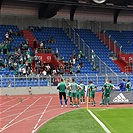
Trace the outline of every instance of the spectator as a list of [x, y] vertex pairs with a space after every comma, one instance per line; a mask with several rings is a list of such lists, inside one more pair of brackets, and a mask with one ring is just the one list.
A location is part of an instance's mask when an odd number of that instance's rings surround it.
[[76, 73], [80, 73], [80, 72], [81, 67], [79, 63], [78, 66], [75, 68], [77, 69]]
[[32, 33], [34, 31], [34, 27], [33, 26], [29, 26], [31, 27], [29, 28]]
[[33, 42], [34, 49], [38, 48], [37, 47], [37, 42], [36, 37]]
[[7, 41], [8, 39], [9, 41], [9, 33], [7, 31], [5, 35]]
[[12, 83], [11, 80], [8, 80], [8, 88], [10, 88]]
[[43, 41], [40, 42], [40, 47], [41, 49], [45, 48]]
[[126, 86], [125, 79], [123, 77], [122, 80], [118, 86], [119, 86], [121, 92], [122, 91], [126, 91]]
[[43, 76], [46, 76], [47, 74], [46, 68], [45, 68], [42, 73]]
[[39, 22], [38, 31], [41, 32], [41, 26]]
[[82, 51], [79, 51], [78, 56], [79, 61], [81, 59], [83, 55], [82, 56]]
[[1, 55], [0, 57], [0, 67], [4, 66], [3, 65], [3, 59]]
[[129, 79], [126, 84], [126, 87], [127, 91], [131, 91], [132, 85], [132, 84]]
[[31, 85], [28, 90], [30, 95], [32, 95], [32, 92]]
[[3, 54], [7, 54], [8, 50], [8, 47], [6, 43], [4, 43], [3, 48]]
[[56, 39], [52, 36], [48, 39], [48, 43], [56, 43]]

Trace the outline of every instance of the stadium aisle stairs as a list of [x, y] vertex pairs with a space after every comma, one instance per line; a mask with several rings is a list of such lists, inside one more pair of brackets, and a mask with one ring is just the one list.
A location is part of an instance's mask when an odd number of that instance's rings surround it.
[[[33, 43], [35, 38], [31, 31], [29, 30], [22, 30], [23, 33], [26, 40], [28, 40], [28, 43], [30, 47], [31, 47], [33, 51], [35, 51]], [[39, 47], [39, 44], [37, 42], [37, 47]]]

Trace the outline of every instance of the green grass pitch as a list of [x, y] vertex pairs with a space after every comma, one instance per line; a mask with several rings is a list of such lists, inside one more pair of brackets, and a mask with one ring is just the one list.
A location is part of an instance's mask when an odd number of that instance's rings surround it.
[[[59, 116], [51, 120], [44, 125], [38, 132], [39, 133], [105, 133], [105, 132], [101, 127], [91, 116], [86, 109], [77, 109], [79, 110], [72, 111]], [[133, 108], [114, 108], [116, 109], [110, 108], [94, 108], [96, 109], [91, 109], [91, 110], [106, 126], [111, 132], [112, 133], [133, 133]]]
[[112, 133], [133, 133], [133, 108], [114, 108], [116, 109], [112, 108], [113, 109], [109, 108], [105, 108], [107, 109], [92, 109], [92, 111], [106, 126]]

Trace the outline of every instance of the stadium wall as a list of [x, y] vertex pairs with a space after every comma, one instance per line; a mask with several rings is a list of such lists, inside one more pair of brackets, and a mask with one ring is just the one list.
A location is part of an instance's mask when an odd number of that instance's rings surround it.
[[[29, 92], [27, 87], [18, 87], [14, 88], [10, 87], [12, 88], [1, 88], [0, 90], [0, 94], [1, 96], [8, 95], [8, 96], [13, 95], [29, 95]], [[32, 87], [32, 92], [31, 90], [32, 94], [36, 95], [39, 94], [58, 94], [58, 91], [55, 86], [50, 86], [52, 87], [48, 86], [44, 86], [46, 87]]]
[[[12, 1], [7, 0], [3, 2], [1, 12], [1, 19], [0, 24], [9, 24], [18, 25], [20, 29], [24, 29], [28, 27], [30, 25], [37, 26], [39, 25], [49, 27], [61, 27], [62, 25], [62, 18], [69, 20], [70, 16], [70, 12], [69, 8], [64, 8], [59, 11], [56, 16], [50, 19], [40, 20], [38, 18], [38, 14], [39, 4], [35, 3], [17, 2], [13, 3]], [[69, 23], [75, 28], [90, 28], [91, 26], [91, 21], [98, 21], [102, 27], [103, 29], [122, 30], [132, 30], [132, 25], [133, 21], [132, 12], [130, 11], [121, 11], [120, 15], [118, 17], [118, 24], [113, 24], [113, 16], [114, 10], [112, 9], [103, 9], [97, 10], [92, 8], [90, 9], [82, 8], [78, 8], [75, 13], [74, 17], [75, 21]]]

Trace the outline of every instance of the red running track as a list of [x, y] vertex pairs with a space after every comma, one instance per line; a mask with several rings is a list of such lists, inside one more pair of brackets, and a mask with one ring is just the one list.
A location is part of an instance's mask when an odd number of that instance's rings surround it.
[[[54, 95], [50, 94], [51, 95], [41, 95], [15, 96], [1, 96], [0, 99], [0, 122], [1, 120], [0, 127], [0, 133], [34, 133], [42, 126], [48, 121], [53, 118], [59, 115], [73, 110], [77, 109], [79, 108], [73, 108], [70, 106], [62, 108], [60, 107], [58, 95]], [[91, 107], [93, 106], [89, 105], [89, 108], [96, 108], [100, 107], [101, 108], [99, 105], [99, 103], [101, 99], [101, 93], [96, 93], [96, 103], [97, 103], [96, 107]], [[133, 107], [133, 105], [131, 104], [122, 104], [120, 105], [111, 105], [107, 108], [120, 107]], [[86, 106], [85, 104], [80, 107], [81, 108], [85, 108]], [[105, 106], [106, 107], [101, 107], [103, 108], [107, 107]]]

